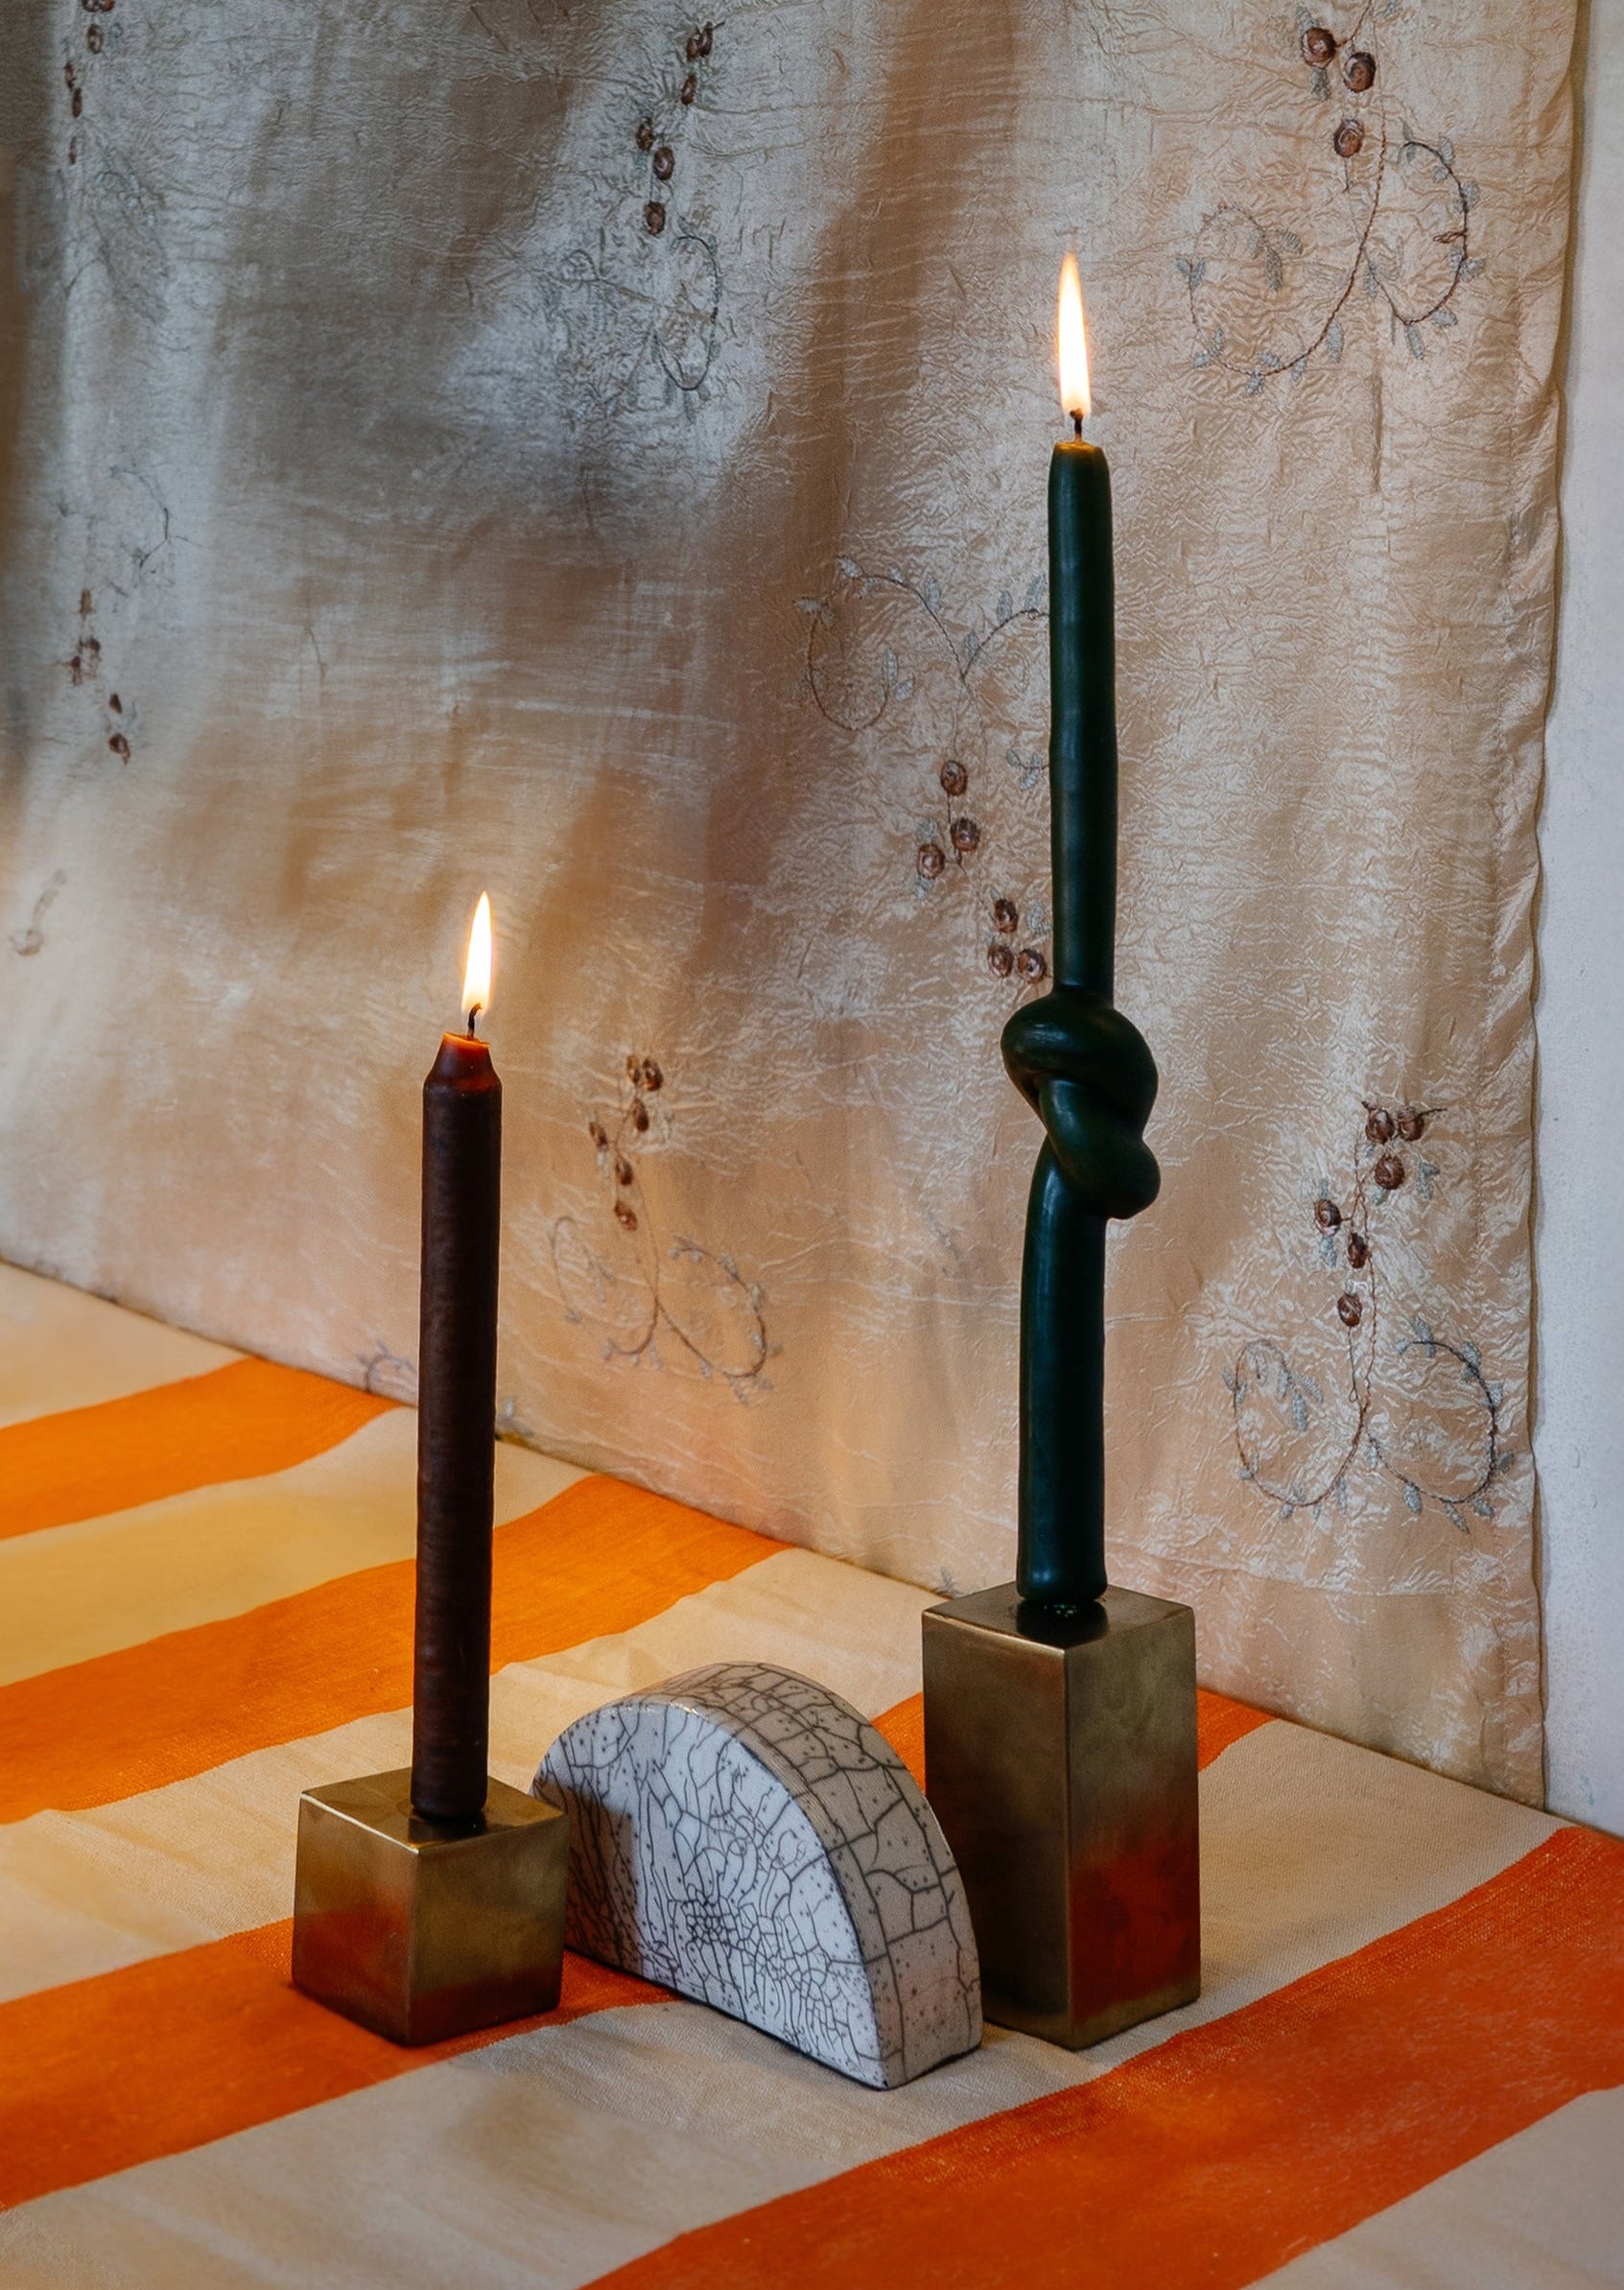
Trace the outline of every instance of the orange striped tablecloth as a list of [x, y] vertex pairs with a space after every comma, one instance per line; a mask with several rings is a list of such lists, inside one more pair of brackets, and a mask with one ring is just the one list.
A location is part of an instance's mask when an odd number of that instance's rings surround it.
[[[744, 2027], [586, 1962], [570, 1960], [560, 2010], [510, 2030], [409, 2054], [325, 2013], [287, 1986], [295, 1798], [303, 1786], [407, 1762], [413, 1425], [408, 1410], [248, 1358], [0, 1266], [0, 2285], [223, 2286], [788, 2286], [1289, 2285], [1541, 2290], [1624, 2278], [1624, 1845], [1219, 1699], [1203, 1696], [1204, 1995], [1196, 2005], [1078, 2057], [994, 2029], [980, 2051], [895, 2094], [863, 2091]], [[917, 1768], [920, 1593], [506, 1445], [499, 1449], [492, 1767], [521, 1784], [559, 1728], [601, 1699], [707, 1659], [765, 1658], [819, 1677], [878, 1719]]]

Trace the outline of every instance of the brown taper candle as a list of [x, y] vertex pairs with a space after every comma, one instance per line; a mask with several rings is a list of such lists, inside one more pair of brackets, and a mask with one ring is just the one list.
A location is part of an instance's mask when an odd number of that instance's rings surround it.
[[472, 1035], [447, 1034], [424, 1085], [416, 1581], [412, 1802], [418, 1816], [445, 1823], [477, 1824], [486, 1798], [501, 1148], [501, 1085], [486, 1046]]

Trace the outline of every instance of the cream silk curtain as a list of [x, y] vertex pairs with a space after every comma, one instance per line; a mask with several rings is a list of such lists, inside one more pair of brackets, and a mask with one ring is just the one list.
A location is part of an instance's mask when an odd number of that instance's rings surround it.
[[6, 273], [0, 1249], [232, 1342], [409, 1391], [414, 1344], [417, 1085], [454, 1006], [467, 912], [489, 885], [500, 951], [491, 1036], [507, 1089], [503, 1415], [513, 1435], [915, 1580], [963, 1590], [1012, 1570], [1017, 1274], [1036, 1126], [999, 1069], [999, 1028], [1047, 959], [1044, 506], [1054, 273], [1069, 240], [1081, 254], [1118, 509], [1123, 784], [1119, 997], [1159, 1058], [1162, 1202], [1114, 1243], [1110, 1393], [1114, 1573], [1196, 1605], [1207, 1681], [1523, 1797], [1542, 1785], [1528, 1422], [1532, 841], [1554, 591], [1555, 348], [1566, 224], [1571, 0], [1336, 0], [1322, 15], [1212, 0], [743, 0], [710, 24], [647, 0], [392, 0], [223, 11], [210, 0], [11, 0], [2, 29], [12, 259]]

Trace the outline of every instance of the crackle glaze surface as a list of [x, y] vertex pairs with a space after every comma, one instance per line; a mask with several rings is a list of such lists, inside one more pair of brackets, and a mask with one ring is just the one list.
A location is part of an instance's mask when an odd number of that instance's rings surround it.
[[1495, 1788], [1538, 1795], [1542, 1731], [1527, 1415], [1533, 830], [1554, 589], [1556, 398], [1574, 0], [742, 0], [709, 29], [656, 0], [366, 0], [319, 14], [188, 0], [6, 0], [0, 30], [0, 1253], [227, 1340], [410, 1395], [417, 1334], [417, 1085], [455, 1003], [468, 913], [488, 886], [498, 933], [490, 1036], [506, 1087], [502, 1421], [537, 1447], [935, 1589], [966, 1589], [1013, 1572], [1018, 1289], [1024, 1206], [1040, 1130], [999, 1066], [1000, 1028], [1048, 976], [1044, 482], [1057, 425], [1050, 326], [1060, 254], [1077, 245], [1117, 508], [1121, 833], [1118, 1002], [1155, 1052], [1161, 1200], [1111, 1247], [1108, 1558], [1116, 1580], [1195, 1607], [1205, 1682]]
[[697, 1670], [595, 1711], [569, 1728], [542, 1760], [533, 1790], [569, 1807], [572, 1823], [568, 1945], [741, 2019], [862, 2083], [894, 2088], [979, 2043], [981, 2027], [976, 1947], [958, 1872], [933, 1815], [894, 1751], [851, 1707], [816, 1684], [769, 1665], [725, 1664]]

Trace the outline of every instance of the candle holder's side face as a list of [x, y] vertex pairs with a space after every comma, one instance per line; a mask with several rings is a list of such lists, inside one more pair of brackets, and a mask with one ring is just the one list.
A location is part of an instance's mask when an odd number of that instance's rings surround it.
[[1194, 1629], [1190, 1609], [1112, 1587], [1097, 1603], [1071, 1616], [1024, 1606], [1012, 1583], [929, 1609], [923, 1619], [927, 1768], [931, 1800], [963, 1875], [979, 1950], [987, 2019], [1074, 2049], [1196, 1998], [1201, 1979]]
[[411, 1812], [411, 1773], [404, 1769], [305, 1792], [300, 1801], [293, 1966], [294, 1985], [347, 2017], [403, 2045], [426, 2043], [554, 2008], [560, 1989], [569, 1837], [567, 1815], [493, 1780], [482, 1823], [459, 1835], [421, 1821]]

